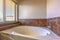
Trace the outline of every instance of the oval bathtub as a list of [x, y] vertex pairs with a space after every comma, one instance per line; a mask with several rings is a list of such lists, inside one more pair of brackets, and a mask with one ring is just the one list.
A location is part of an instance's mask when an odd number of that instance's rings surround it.
[[[20, 27], [11, 28], [13, 29], [3, 31], [3, 32], [10, 34], [16, 35], [22, 37], [20, 36], [28, 38], [32, 38], [38, 39], [35, 37], [40, 36], [46, 36], [50, 34], [50, 32], [47, 28], [43, 27], [39, 27], [29, 26], [18, 26]], [[32, 40], [33, 39], [31, 39], [31, 40]]]

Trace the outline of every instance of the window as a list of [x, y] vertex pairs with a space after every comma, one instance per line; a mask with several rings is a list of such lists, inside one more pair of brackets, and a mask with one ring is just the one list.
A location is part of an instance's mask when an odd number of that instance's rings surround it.
[[16, 21], [17, 19], [17, 15], [16, 17], [17, 13], [17, 7], [16, 3], [11, 0], [0, 0], [0, 22], [12, 21]]
[[0, 22], [3, 22], [3, 0], [0, 0]]
[[15, 18], [16, 14], [14, 13], [16, 13], [15, 9], [16, 11], [16, 4], [11, 0], [6, 0], [6, 21], [15, 21]]

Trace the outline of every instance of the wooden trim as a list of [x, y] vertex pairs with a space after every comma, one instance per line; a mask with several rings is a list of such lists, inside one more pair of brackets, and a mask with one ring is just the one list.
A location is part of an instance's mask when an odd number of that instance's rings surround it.
[[14, 9], [14, 16], [15, 14], [14, 18], [15, 22], [16, 20], [16, 4], [14, 7], [15, 11]]
[[19, 5], [17, 5], [17, 21], [19, 21]]
[[5, 23], [6, 19], [6, 4], [5, 0], [3, 0], [3, 20]]
[[16, 20], [17, 22], [19, 17], [17, 16], [19, 16], [18, 13], [18, 5], [16, 5]]

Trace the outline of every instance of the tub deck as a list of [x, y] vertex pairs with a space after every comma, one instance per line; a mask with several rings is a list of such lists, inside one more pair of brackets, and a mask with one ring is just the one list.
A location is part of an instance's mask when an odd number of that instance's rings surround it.
[[[49, 35], [45, 36], [37, 36], [35, 39], [38, 38], [37, 40], [60, 40], [60, 36], [59, 38], [56, 34], [51, 31], [49, 32], [51, 32]], [[0, 31], [3, 33], [9, 34], [13, 29], [12, 27], [12, 29], [7, 29], [9, 30]], [[35, 38], [31, 36], [29, 37], [27, 35], [27, 39], [30, 38], [34, 38], [33, 39]], [[18, 35], [14, 35], [17, 37], [19, 37], [19, 33]], [[20, 34], [20, 37], [23, 37], [23, 35], [21, 36]]]

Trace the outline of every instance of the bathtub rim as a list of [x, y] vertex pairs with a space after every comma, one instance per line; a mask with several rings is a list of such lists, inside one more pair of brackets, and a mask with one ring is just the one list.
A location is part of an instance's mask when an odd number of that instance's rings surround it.
[[[11, 35], [21, 36], [29, 38], [38, 39], [39, 39], [39, 38], [32, 36], [22, 34], [18, 35], [9, 33], [10, 32], [4, 32], [7, 30], [5, 30], [0, 32]], [[45, 28], [49, 30], [50, 31], [48, 28], [44, 27], [41, 27], [37, 26], [40, 28]], [[38, 27], [36, 26], [28, 26], [31, 27]], [[12, 28], [10, 29], [6, 29], [9, 30], [14, 29]], [[17, 27], [19, 27], [18, 25]], [[16, 27], [15, 26], [15, 28], [16, 28]], [[12, 30], [12, 32], [13, 32], [13, 31]]]

